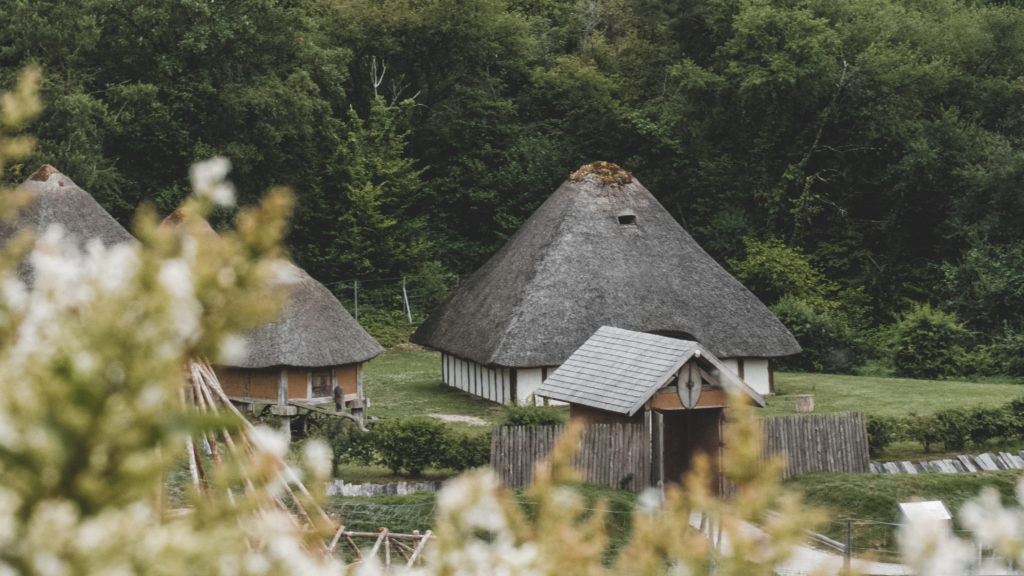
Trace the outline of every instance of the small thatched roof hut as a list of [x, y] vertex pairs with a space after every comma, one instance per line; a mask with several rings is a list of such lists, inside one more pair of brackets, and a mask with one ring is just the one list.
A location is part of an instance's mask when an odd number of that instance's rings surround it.
[[575, 351], [538, 389], [536, 395], [568, 402], [572, 419], [586, 424], [643, 424], [643, 440], [633, 436], [635, 451], [609, 451], [608, 458], [595, 461], [604, 475], [597, 478], [620, 478], [647, 472], [635, 468], [629, 452], [652, 454], [650, 485], [679, 481], [690, 470], [694, 456], [702, 452], [710, 459], [713, 489], [722, 489], [721, 453], [724, 439], [721, 431], [729, 393], [736, 393], [753, 405], [765, 406], [764, 399], [703, 346], [696, 342], [605, 326], [600, 328]]
[[245, 368], [262, 368], [273, 366], [327, 367], [365, 362], [379, 355], [384, 350], [345, 309], [331, 291], [299, 267], [289, 264], [292, 282], [288, 301], [279, 319], [259, 327], [247, 335], [248, 350], [247, 357], [235, 365]]
[[[282, 406], [326, 402], [334, 397], [336, 389], [340, 388], [349, 403], [358, 409], [363, 406], [362, 364], [380, 354], [384, 350], [352, 317], [330, 291], [299, 267], [288, 264], [291, 281], [287, 303], [278, 319], [260, 326], [244, 335], [246, 346], [245, 357], [214, 368], [228, 396], [241, 401], [253, 403], [275, 403]], [[178, 226], [182, 221], [182, 215], [176, 212], [164, 219], [163, 226]], [[217, 242], [219, 235], [206, 224], [208, 241]]]
[[561, 364], [602, 325], [680, 337], [698, 342], [737, 371], [759, 393], [771, 392], [770, 359], [800, 352], [799, 344], [763, 303], [712, 259], [636, 178], [613, 164], [595, 163], [582, 168], [556, 190], [493, 257], [440, 306], [412, 337], [413, 342], [444, 352], [446, 382], [499, 401], [526, 401], [550, 370]]
[[[134, 241], [134, 237], [97, 203], [91, 195], [79, 187], [69, 178], [49, 164], [42, 166], [17, 188], [17, 192], [28, 195], [28, 203], [19, 210], [15, 218], [9, 221], [0, 220], [0, 245], [4, 244], [23, 230], [33, 230], [42, 235], [50, 225], [60, 225], [69, 236], [82, 248], [91, 240], [98, 240], [107, 246]], [[31, 281], [33, 272], [25, 265], [19, 272], [26, 281]]]

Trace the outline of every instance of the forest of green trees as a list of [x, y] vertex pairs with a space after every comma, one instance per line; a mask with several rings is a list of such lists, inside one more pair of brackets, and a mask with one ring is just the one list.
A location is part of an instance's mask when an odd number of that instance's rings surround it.
[[889, 358], [903, 374], [933, 376], [966, 373], [1024, 373], [1024, 4], [992, 0], [355, 0], [0, 0], [0, 85], [8, 87], [29, 63], [42, 67], [45, 110], [27, 130], [39, 137], [35, 155], [6, 175], [17, 183], [43, 162], [58, 166], [126, 225], [141, 202], [169, 211], [185, 198], [189, 163], [215, 155], [230, 157], [241, 203], [255, 202], [271, 184], [291, 187], [297, 196], [289, 249], [297, 262], [324, 283], [353, 278], [470, 272], [484, 261], [577, 166], [595, 159], [616, 162], [636, 175], [709, 253], [769, 303], [808, 349], [793, 367], [844, 371], [873, 358]]

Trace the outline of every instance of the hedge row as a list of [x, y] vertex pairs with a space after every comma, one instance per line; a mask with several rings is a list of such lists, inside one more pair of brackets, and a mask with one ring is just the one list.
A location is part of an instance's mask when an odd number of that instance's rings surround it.
[[1024, 397], [997, 408], [958, 408], [942, 410], [927, 416], [913, 414], [903, 417], [885, 417], [869, 416], [867, 422], [869, 448], [873, 455], [879, 454], [891, 443], [897, 441], [915, 441], [921, 444], [925, 452], [931, 451], [932, 446], [940, 442], [947, 451], [961, 450], [969, 446], [980, 448], [993, 439], [1012, 441], [1024, 438]]
[[438, 420], [427, 417], [416, 417], [404, 419], [380, 421], [372, 424], [368, 431], [362, 431], [349, 420], [334, 419], [322, 430], [322, 436], [332, 448], [335, 464], [354, 462], [364, 465], [379, 464], [386, 466], [396, 474], [404, 470], [408, 475], [418, 475], [427, 467], [460, 471], [489, 464], [490, 455], [490, 432], [470, 433], [455, 429]]

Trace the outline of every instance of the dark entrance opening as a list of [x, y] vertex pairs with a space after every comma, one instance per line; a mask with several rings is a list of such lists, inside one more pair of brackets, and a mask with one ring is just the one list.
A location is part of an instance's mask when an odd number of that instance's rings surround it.
[[711, 458], [712, 482], [713, 489], [718, 492], [720, 485], [721, 420], [723, 412], [721, 408], [708, 408], [706, 409], [661, 411], [662, 430], [664, 482], [669, 483], [679, 483], [684, 475], [691, 470], [693, 459], [698, 453], [705, 453]]

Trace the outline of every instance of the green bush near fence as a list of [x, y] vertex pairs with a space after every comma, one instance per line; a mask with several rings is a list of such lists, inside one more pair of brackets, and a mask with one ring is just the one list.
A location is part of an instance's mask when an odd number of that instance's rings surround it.
[[1000, 407], [953, 408], [941, 410], [929, 415], [923, 416], [912, 413], [904, 417], [887, 417], [869, 416], [867, 421], [868, 441], [872, 455], [880, 455], [888, 445], [897, 441], [912, 441], [920, 443], [925, 452], [929, 452], [940, 442], [947, 451], [961, 450], [969, 447], [981, 449], [990, 441], [1000, 439], [1006, 442], [1013, 442], [1024, 438], [1024, 397]]
[[427, 417], [412, 417], [403, 419], [385, 420], [373, 424], [369, 431], [362, 431], [350, 421], [336, 419], [322, 429], [321, 435], [331, 447], [335, 466], [342, 463], [354, 463], [362, 465], [381, 464], [396, 474], [401, 473], [411, 476], [419, 476], [427, 467], [460, 471], [486, 465], [490, 458], [490, 432], [470, 432], [453, 428], [438, 420]]
[[504, 415], [503, 424], [509, 426], [560, 426], [568, 423], [569, 415], [567, 408], [527, 405], [522, 406], [508, 406]]

